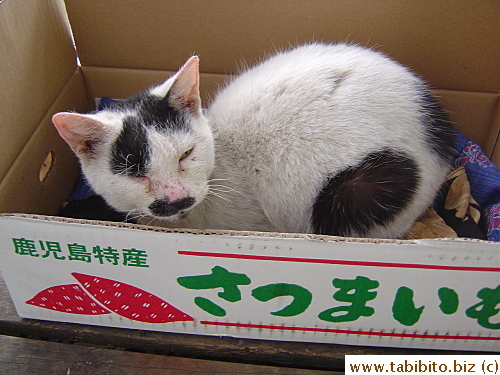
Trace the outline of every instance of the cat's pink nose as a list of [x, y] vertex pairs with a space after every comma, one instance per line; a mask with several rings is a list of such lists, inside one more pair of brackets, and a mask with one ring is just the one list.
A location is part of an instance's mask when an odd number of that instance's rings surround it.
[[165, 184], [163, 187], [163, 191], [164, 197], [167, 201], [168, 202], [172, 203], [182, 201], [188, 198], [188, 193], [186, 190], [180, 183], [172, 182], [173, 183]]

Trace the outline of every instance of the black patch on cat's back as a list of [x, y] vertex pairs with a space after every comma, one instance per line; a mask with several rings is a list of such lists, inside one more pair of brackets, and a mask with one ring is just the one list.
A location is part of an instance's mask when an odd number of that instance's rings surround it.
[[374, 225], [387, 223], [408, 204], [415, 194], [415, 189], [419, 182], [419, 175], [417, 166], [408, 156], [403, 153], [388, 149], [369, 154], [357, 165], [346, 169], [329, 178], [318, 195], [313, 206], [312, 219], [314, 233], [320, 234], [344, 236], [365, 235]]
[[150, 152], [147, 135], [147, 130], [139, 121], [137, 117], [133, 116], [128, 116], [123, 121], [123, 127], [121, 132], [112, 147], [111, 154], [111, 169], [114, 174], [122, 174], [130, 176], [145, 176], [150, 160]]

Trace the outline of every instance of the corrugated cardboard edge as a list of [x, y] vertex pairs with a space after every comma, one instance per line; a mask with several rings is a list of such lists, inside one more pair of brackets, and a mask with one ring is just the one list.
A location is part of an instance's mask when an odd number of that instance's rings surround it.
[[206, 236], [211, 235], [219, 236], [260, 237], [278, 239], [300, 239], [321, 242], [343, 243], [402, 244], [417, 244], [423, 242], [429, 243], [443, 241], [468, 242], [498, 244], [496, 242], [465, 238], [443, 238], [423, 239], [409, 240], [389, 239], [363, 238], [343, 237], [323, 235], [298, 233], [265, 232], [249, 231], [221, 230], [214, 230], [208, 229], [204, 230], [184, 228], [169, 228], [127, 223], [92, 220], [77, 219], [54, 216], [16, 213], [10, 213], [4, 214], [0, 213], [0, 217], [14, 217], [63, 223], [77, 224], [129, 229], [150, 232], [172, 233], [200, 235]]

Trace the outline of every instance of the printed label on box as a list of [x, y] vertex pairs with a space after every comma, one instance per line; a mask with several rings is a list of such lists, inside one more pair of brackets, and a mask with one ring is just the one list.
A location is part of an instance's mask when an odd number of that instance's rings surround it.
[[476, 350], [500, 350], [500, 319], [499, 250], [497, 244], [469, 241], [365, 242], [351, 241], [317, 241], [305, 238], [286, 238], [153, 232], [133, 229], [0, 216], [2, 272], [19, 315], [28, 318], [171, 332], [280, 340], [363, 345]]

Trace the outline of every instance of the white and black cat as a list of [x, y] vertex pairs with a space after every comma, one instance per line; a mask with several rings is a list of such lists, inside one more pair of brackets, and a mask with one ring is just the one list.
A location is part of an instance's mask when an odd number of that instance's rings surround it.
[[160, 85], [128, 99], [119, 101], [104, 110], [92, 114], [58, 113], [52, 118], [56, 128], [80, 159], [82, 169], [92, 188], [117, 210], [134, 216], [159, 219], [164, 225], [179, 227], [313, 233], [365, 237], [397, 238], [403, 236], [413, 223], [432, 203], [449, 169], [453, 150], [453, 132], [444, 112], [421, 80], [402, 66], [378, 52], [352, 45], [308, 44], [276, 55], [241, 74], [220, 90], [207, 110], [202, 110], [199, 92], [198, 57], [191, 57], [178, 73]]

